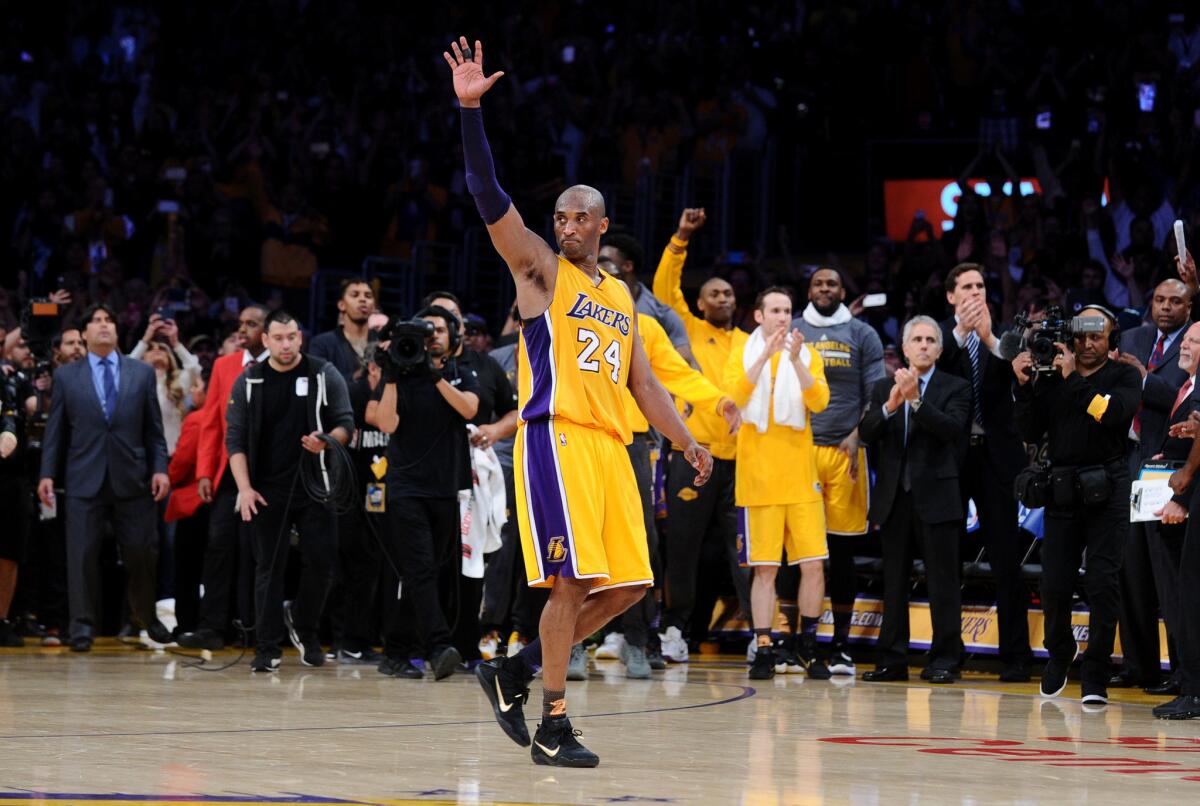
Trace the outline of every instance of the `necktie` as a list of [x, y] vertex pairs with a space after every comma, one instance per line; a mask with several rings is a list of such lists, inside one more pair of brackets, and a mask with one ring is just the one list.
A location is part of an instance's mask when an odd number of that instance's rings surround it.
[[[1154, 349], [1147, 362], [1146, 366], [1148, 371], [1152, 371], [1162, 362], [1164, 355], [1165, 342], [1167, 337], [1165, 333], [1160, 333]], [[1134, 435], [1139, 439], [1141, 430], [1140, 416], [1142, 409], [1140, 403], [1131, 426]]]
[[[901, 489], [906, 492], [911, 491], [911, 478], [909, 469], [907, 451], [905, 450], [902, 462], [901, 483]], [[907, 400], [904, 405], [905, 416], [904, 427], [904, 443], [907, 447], [909, 432], [909, 421], [911, 408]], [[923, 393], [925, 385], [925, 378], [918, 378], [919, 398], [923, 397]]]
[[967, 338], [966, 346], [972, 367], [972, 375], [973, 409], [975, 423], [982, 427], [981, 399], [982, 373], [980, 351], [980, 341], [978, 336], [973, 330]]
[[106, 358], [101, 361], [103, 368], [103, 379], [102, 379], [104, 395], [103, 404], [106, 420], [110, 422], [115, 411], [117, 399], [117, 393], [113, 370], [112, 358]]
[[1164, 355], [1165, 342], [1167, 337], [1166, 334], [1160, 334], [1155, 347], [1147, 363], [1147, 369], [1152, 371], [1162, 362]]
[[1194, 378], [1190, 377], [1185, 383], [1178, 394], [1171, 411], [1172, 418], [1178, 409], [1191, 393], [1194, 383]]

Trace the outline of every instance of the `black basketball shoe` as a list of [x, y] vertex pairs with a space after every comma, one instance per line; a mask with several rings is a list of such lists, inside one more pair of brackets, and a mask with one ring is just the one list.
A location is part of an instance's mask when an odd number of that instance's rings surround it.
[[596, 767], [599, 763], [599, 757], [587, 749], [577, 739], [581, 732], [573, 729], [567, 716], [545, 717], [540, 724], [534, 737], [531, 753], [534, 764], [565, 767]]
[[522, 708], [529, 698], [528, 681], [524, 676], [510, 670], [517, 663], [514, 659], [496, 658], [478, 665], [475, 670], [475, 675], [493, 708], [494, 714], [500, 726], [506, 735], [521, 746], [526, 747], [530, 745], [530, 738]]

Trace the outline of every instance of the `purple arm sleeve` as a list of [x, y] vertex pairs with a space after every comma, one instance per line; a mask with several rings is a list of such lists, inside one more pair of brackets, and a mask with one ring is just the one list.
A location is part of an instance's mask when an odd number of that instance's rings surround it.
[[497, 181], [490, 148], [485, 133], [481, 108], [460, 108], [467, 187], [475, 201], [478, 211], [486, 224], [492, 225], [505, 215], [511, 205], [511, 199], [500, 187]]

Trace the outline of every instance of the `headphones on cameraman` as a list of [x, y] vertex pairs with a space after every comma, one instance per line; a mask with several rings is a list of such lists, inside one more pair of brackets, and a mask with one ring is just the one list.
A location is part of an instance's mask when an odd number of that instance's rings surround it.
[[415, 318], [423, 318], [429, 316], [437, 316], [442, 318], [447, 322], [449, 333], [449, 343], [448, 354], [452, 355], [457, 352], [462, 343], [461, 321], [449, 310], [439, 305], [428, 305], [416, 314]]
[[1112, 326], [1109, 336], [1108, 348], [1110, 351], [1117, 349], [1119, 344], [1120, 330], [1119, 322], [1116, 315], [1106, 306], [1098, 304], [1089, 304], [1084, 306], [1080, 309], [1080, 313], [1087, 310], [1094, 310], [1099, 312], [1103, 315], [1111, 322]]

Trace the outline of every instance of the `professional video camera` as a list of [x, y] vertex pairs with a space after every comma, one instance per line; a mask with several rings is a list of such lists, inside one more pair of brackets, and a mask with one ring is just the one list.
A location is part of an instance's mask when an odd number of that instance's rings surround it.
[[31, 299], [22, 312], [20, 322], [22, 337], [29, 348], [36, 362], [36, 367], [33, 372], [33, 378], [52, 371], [53, 341], [61, 331], [61, 318], [58, 304], [45, 298]]
[[1088, 333], [1100, 333], [1104, 331], [1106, 319], [1094, 317], [1082, 317], [1064, 318], [1061, 307], [1053, 306], [1046, 309], [1044, 317], [1035, 319], [1024, 313], [1018, 313], [1014, 318], [1014, 328], [1003, 335], [1000, 341], [999, 351], [1003, 360], [1012, 361], [1023, 351], [1029, 351], [1033, 359], [1033, 372], [1038, 373], [1049, 373], [1056, 370], [1053, 364], [1059, 351], [1055, 343], [1070, 344], [1075, 337]]
[[426, 341], [435, 334], [434, 324], [424, 319], [398, 320], [393, 319], [380, 333], [380, 341], [390, 342], [387, 352], [388, 358], [394, 366], [397, 375], [408, 375], [424, 367], [428, 361]]

